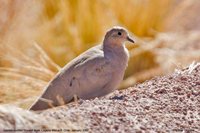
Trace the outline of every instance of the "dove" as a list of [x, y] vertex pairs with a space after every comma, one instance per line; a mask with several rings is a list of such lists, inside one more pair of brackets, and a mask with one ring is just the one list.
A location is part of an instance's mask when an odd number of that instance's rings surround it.
[[127, 49], [125, 46], [125, 42], [128, 41], [134, 43], [134, 40], [130, 36], [125, 28], [116, 26], [106, 32], [106, 34], [103, 40], [102, 44], [95, 46], [84, 52], [64, 66], [48, 84], [45, 88], [42, 94], [30, 108], [30, 110], [36, 111], [38, 110], [42, 110], [50, 108], [49, 103], [44, 100], [51, 101], [51, 105], [56, 106], [60, 106], [59, 99], [61, 98], [64, 103], [69, 103], [73, 99], [75, 94], [79, 98], [84, 100], [89, 99], [93, 99], [97, 97], [101, 97], [106, 95], [116, 90], [120, 83], [123, 79], [126, 68], [128, 65], [129, 54]]

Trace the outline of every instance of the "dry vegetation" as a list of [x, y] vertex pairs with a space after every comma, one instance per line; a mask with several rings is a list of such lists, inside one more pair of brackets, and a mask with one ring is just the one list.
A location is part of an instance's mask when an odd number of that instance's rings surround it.
[[[1, 43], [0, 48], [1, 52], [0, 57], [1, 57], [0, 64], [1, 77], [0, 84], [1, 88], [0, 95], [1, 95], [0, 99], [1, 103], [10, 103], [17, 100], [20, 101], [24, 99], [25, 103], [21, 104], [26, 106], [32, 102], [34, 98], [28, 103], [26, 98], [30, 98], [32, 96], [37, 96], [45, 85], [55, 74], [58, 70], [60, 65], [62, 66], [85, 50], [91, 47], [96, 43], [101, 41], [106, 30], [114, 25], [124, 25], [133, 33], [139, 36], [154, 36], [151, 31], [154, 30], [159, 30], [163, 19], [162, 17], [167, 11], [172, 4], [170, 0], [164, 1], [155, 0], [154, 2], [146, 2], [145, 3], [136, 0], [134, 1], [129, 0], [125, 3], [119, 0], [115, 1], [77, 1], [78, 0], [61, 1], [47, 0], [34, 1], [28, 0], [25, 2], [21, 3], [21, 0], [9, 1], [0, 1], [0, 8], [1, 12], [0, 17], [0, 33]], [[137, 46], [128, 46], [133, 55], [131, 57], [129, 68], [126, 74], [126, 79], [139, 71], [142, 72], [137, 74], [139, 78], [136, 77], [136, 81], [140, 80], [142, 81], [152, 76], [146, 69], [154, 67], [158, 65], [156, 61], [154, 53], [147, 49], [146, 50]], [[135, 83], [135, 79], [129, 84], [124, 83], [121, 87], [124, 88]], [[159, 7], [160, 12], [155, 12], [154, 9]], [[139, 43], [140, 38], [136, 38]], [[143, 78], [139, 76], [143, 74]], [[49, 58], [46, 53], [51, 57]], [[54, 60], [57, 63], [53, 63]]]
[[119, 0], [99, 0], [95, 1], [87, 0], [82, 1], [76, 0], [59, 0], [55, 2], [55, 0], [37, 0], [39, 1], [27, 0], [22, 2], [22, 0], [0, 0], [0, 103], [5, 104], [13, 104], [27, 109], [30, 105], [41, 92], [44, 87], [47, 83], [56, 73], [61, 67], [79, 54], [102, 40], [104, 34], [107, 29], [114, 25], [120, 25], [124, 26], [132, 33], [133, 33], [137, 43], [135, 46], [127, 45], [130, 51], [130, 57], [129, 66], [126, 72], [125, 79], [122, 83], [120, 88], [126, 88], [138, 82], [142, 82], [156, 75], [161, 75], [171, 73], [176, 68], [181, 68], [193, 62], [200, 60], [200, 42], [199, 36], [200, 22], [198, 14], [200, 11], [200, 2], [193, 0], [185, 0], [181, 1], [175, 0], [167, 0], [163, 1], [159, 0], [150, 1], [142, 0], [126, 0], [126, 2]]

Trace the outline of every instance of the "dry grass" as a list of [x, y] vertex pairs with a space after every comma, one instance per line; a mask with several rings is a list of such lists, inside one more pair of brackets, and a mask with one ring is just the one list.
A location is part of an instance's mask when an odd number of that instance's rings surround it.
[[[178, 4], [173, 0], [167, 0], [163, 1], [157, 0], [152, 1], [140, 0], [128, 0], [125, 2], [120, 0], [102, 1], [98, 0], [94, 1], [87, 0], [83, 1], [71, 0], [66, 1], [62, 0], [57, 1], [51, 0], [42, 0], [36, 1], [28, 0], [22, 4], [20, 0], [9, 0], [5, 1], [0, 1], [0, 97], [0, 103], [11, 103], [27, 108], [41, 92], [44, 87], [47, 83], [63, 65], [87, 49], [91, 47], [96, 43], [101, 41], [104, 34], [107, 29], [114, 25], [121, 25], [126, 27], [130, 32], [135, 34], [135, 38], [137, 42], [136, 46], [127, 45], [130, 51], [130, 59], [129, 66], [126, 72], [125, 79], [120, 88], [126, 88], [138, 82], [141, 82], [154, 76], [170, 72], [175, 68], [183, 67], [194, 60], [199, 60], [199, 50], [198, 37], [200, 33], [196, 32], [176, 33], [160, 33], [157, 31], [164, 31], [163, 27], [168, 27], [172, 21], [176, 21], [175, 17], [167, 17], [178, 10], [189, 9], [184, 7], [188, 7], [187, 2], [180, 3], [174, 12], [174, 7]], [[178, 11], [174, 16], [180, 16]], [[178, 62], [182, 64], [180, 66]]]
[[[42, 0], [38, 1], [34, 1], [28, 0], [22, 4], [21, 0], [9, 1], [0, 1], [0, 30], [0, 36], [1, 40], [0, 51], [0, 78], [1, 96], [0, 101], [3, 103], [9, 103], [18, 100], [29, 98], [29, 101], [22, 102], [21, 107], [27, 107], [35, 98], [33, 97], [39, 95], [46, 84], [55, 74], [60, 68], [57, 64], [62, 66], [82, 52], [101, 40], [106, 30], [114, 25], [123, 25], [136, 34], [142, 36], [153, 36], [149, 31], [152, 29], [158, 29], [161, 22], [161, 16], [166, 13], [171, 2], [168, 0], [164, 2], [157, 0], [153, 3], [145, 2], [145, 9], [142, 5], [144, 4], [137, 0], [134, 1], [128, 0], [126, 4], [118, 0], [114, 2], [112, 1], [73, 1], [58, 1], [50, 0], [46, 1]], [[137, 71], [155, 66], [155, 61], [151, 59], [154, 55], [150, 52], [146, 51], [138, 56], [137, 61], [131, 60], [132, 64], [139, 67], [135, 69], [130, 68], [127, 72], [126, 77], [130, 76]], [[144, 57], [149, 62], [145, 65], [139, 60]], [[156, 7], [161, 8], [162, 12], [156, 12], [152, 9]], [[39, 42], [46, 52], [44, 52], [36, 42]], [[51, 59], [47, 56], [46, 51], [50, 55]], [[128, 48], [132, 49], [135, 47], [130, 47]], [[133, 10], [134, 12], [130, 14]]]
[[[44, 5], [44, 13], [42, 18], [43, 22], [41, 25], [41, 33], [39, 37], [39, 40], [44, 48], [56, 62], [62, 66], [68, 61], [69, 61], [84, 51], [102, 40], [104, 34], [107, 29], [114, 25], [121, 25], [127, 27], [129, 31], [139, 36], [152, 36], [152, 30], [159, 30], [162, 23], [163, 17], [166, 13], [172, 3], [171, 0], [167, 0], [163, 1], [155, 0], [152, 2], [148, 1], [132, 0], [128, 0], [125, 2], [120, 0], [100, 1], [101, 0], [93, 1], [89, 0], [81, 1], [74, 0], [64, 1], [58, 1], [50, 0], [48, 1], [42, 1]], [[159, 12], [155, 11], [159, 9]]]

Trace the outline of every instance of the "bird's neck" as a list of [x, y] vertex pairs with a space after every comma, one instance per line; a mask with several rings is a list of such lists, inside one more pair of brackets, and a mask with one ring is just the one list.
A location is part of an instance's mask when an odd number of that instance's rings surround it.
[[109, 53], [116, 52], [116, 53], [121, 52], [124, 50], [124, 45], [123, 44], [119, 45], [113, 44], [103, 44], [103, 49], [104, 53], [107, 53], [105, 54]]
[[105, 44], [104, 42], [103, 46], [104, 56], [108, 59], [115, 59], [120, 60], [122, 61], [123, 59], [124, 63], [127, 63], [129, 58], [129, 54], [127, 49], [124, 44], [119, 45], [115, 44]]

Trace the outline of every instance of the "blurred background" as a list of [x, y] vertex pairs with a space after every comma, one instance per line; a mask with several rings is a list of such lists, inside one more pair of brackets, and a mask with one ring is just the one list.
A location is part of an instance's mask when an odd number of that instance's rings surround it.
[[130, 54], [129, 66], [126, 72], [124, 80], [119, 89], [125, 89], [138, 83], [159, 75], [164, 75], [172, 73], [176, 69], [180, 69], [185, 67], [193, 62], [200, 60], [200, 18], [198, 13], [200, 12], [200, 1], [194, 0], [128, 0], [124, 1], [120, 0], [53, 0], [39, 0], [35, 1], [31, 0], [0, 0], [0, 104], [13, 104], [25, 108], [29, 107], [34, 100], [40, 95], [44, 87], [49, 81], [64, 65], [84, 51], [93, 46], [101, 42], [106, 31], [113, 26], [119, 25], [128, 29], [136, 41], [136, 45], [127, 44]]

